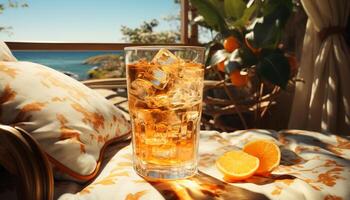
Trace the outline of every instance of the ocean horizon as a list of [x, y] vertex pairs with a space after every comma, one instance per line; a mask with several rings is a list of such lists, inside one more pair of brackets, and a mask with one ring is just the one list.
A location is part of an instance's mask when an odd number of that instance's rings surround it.
[[16, 58], [20, 61], [28, 61], [41, 64], [62, 72], [67, 72], [72, 73], [77, 75], [79, 80], [84, 80], [88, 78], [87, 72], [95, 65], [90, 65], [84, 64], [84, 61], [89, 58], [94, 56], [108, 54], [115, 54], [119, 55], [123, 53], [123, 51], [82, 51], [50, 50], [14, 50], [12, 52]]

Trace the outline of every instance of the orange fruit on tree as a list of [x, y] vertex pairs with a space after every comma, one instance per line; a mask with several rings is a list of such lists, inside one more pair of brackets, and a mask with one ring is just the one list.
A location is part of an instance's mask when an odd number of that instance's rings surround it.
[[224, 64], [225, 61], [226, 60], [219, 62], [217, 65], [217, 69], [222, 72], [226, 71], [225, 70], [225, 62]]
[[258, 168], [259, 166], [259, 159], [246, 153], [242, 151], [230, 151], [228, 152], [227, 152], [221, 156], [216, 160], [216, 165], [219, 171], [221, 171], [224, 175], [224, 179], [228, 181], [237, 181], [242, 180], [248, 178], [253, 175]]
[[239, 71], [241, 70], [236, 70], [230, 73], [230, 77], [231, 83], [235, 86], [240, 87], [244, 86], [248, 83], [249, 79], [248, 74], [243, 74]]
[[256, 169], [256, 174], [264, 175], [268, 174], [275, 168], [279, 165], [281, 156], [280, 150], [279, 148], [273, 141], [269, 140], [259, 139], [261, 140], [257, 140], [249, 142], [243, 147], [243, 151], [253, 156], [258, 158], [260, 162], [260, 164], [257, 170]]
[[238, 48], [239, 48], [239, 44], [237, 39], [235, 38], [236, 37], [231, 36], [227, 37], [224, 41], [224, 49], [228, 52], [232, 52]]

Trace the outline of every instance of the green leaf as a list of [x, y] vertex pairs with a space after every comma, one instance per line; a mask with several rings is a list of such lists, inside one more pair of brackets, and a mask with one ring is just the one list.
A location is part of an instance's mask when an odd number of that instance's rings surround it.
[[254, 1], [254, 2], [249, 8], [245, 9], [243, 14], [241, 18], [236, 21], [235, 21], [233, 25], [236, 26], [243, 27], [248, 23], [250, 19], [253, 15], [258, 9], [259, 8], [259, 4], [255, 2], [261, 2], [259, 1]]
[[217, 44], [217, 41], [215, 40], [213, 40], [211, 41], [205, 45], [205, 66], [209, 66], [210, 64], [210, 58], [211, 60], [210, 55], [212, 51], [213, 53], [213, 48], [214, 50]]
[[272, 14], [278, 7], [282, 2], [281, 0], [268, 0], [263, 2], [263, 14], [264, 16]]
[[242, 39], [243, 41], [243, 36], [244, 36], [240, 30], [236, 29], [231, 29], [224, 33], [222, 33], [222, 38], [223, 40], [230, 36], [232, 36], [236, 38], [238, 43], [241, 44]]
[[255, 2], [260, 2], [258, 6], [260, 11], [262, 7], [262, 14], [259, 18], [255, 18], [255, 23], [254, 21], [252, 25], [253, 35], [250, 39], [252, 45], [257, 48], [261, 47], [264, 48], [276, 48], [279, 43], [281, 39], [284, 27], [288, 20], [293, 9], [292, 0], [264, 0], [262, 4], [259, 0]]
[[282, 0], [284, 1], [278, 0], [267, 0], [269, 1], [264, 1], [263, 6], [263, 15], [267, 18], [271, 18], [268, 20], [278, 20], [279, 22], [280, 27], [284, 27], [293, 10], [293, 4], [292, 0]]
[[294, 6], [293, 5], [293, 0], [265, 0], [263, 3], [263, 11], [264, 15], [269, 15], [276, 11], [282, 7], [284, 7], [289, 10], [292, 11]]
[[192, 20], [190, 22], [191, 25], [195, 24], [199, 24], [198, 25], [206, 28], [212, 30], [213, 28], [208, 24], [206, 22], [203, 16], [199, 15], [200, 16], [197, 16]]
[[225, 18], [224, 5], [224, 1], [222, 0], [208, 0], [216, 9], [222, 18]]
[[264, 79], [272, 83], [281, 87], [281, 88], [285, 88], [288, 82], [290, 75], [290, 69], [289, 64], [287, 59], [284, 55], [282, 51], [278, 50], [264, 50], [262, 53], [262, 57], [260, 61], [257, 66], [257, 71], [260, 76]]
[[251, 32], [246, 33], [245, 38], [247, 41], [246, 43], [249, 43], [252, 47], [253, 48], [257, 49], [258, 48], [259, 48], [258, 44], [255, 40], [254, 33], [254, 31], [249, 31]]
[[225, 14], [227, 17], [231, 17], [235, 20], [240, 19], [243, 14], [246, 8], [246, 5], [243, 0], [225, 0], [224, 3]]
[[219, 32], [226, 31], [226, 25], [224, 20], [221, 16], [219, 12], [209, 1], [205, 0], [190, 0], [192, 5], [196, 7], [199, 14], [203, 16], [205, 20], [205, 22], [215, 30], [218, 30]]
[[224, 50], [219, 50], [217, 51], [212, 55], [210, 60], [209, 65], [215, 65], [227, 59], [229, 55], [229, 53], [228, 53]]
[[256, 47], [271, 48], [275, 48], [281, 38], [281, 34], [283, 30], [278, 26], [278, 21], [273, 19], [264, 17], [265, 18], [256, 19], [260, 21], [256, 23], [253, 29], [254, 43]]
[[208, 0], [211, 4], [218, 8], [218, 6], [219, 8], [222, 3], [222, 0]]
[[249, 67], [258, 63], [256, 62], [258, 61], [256, 55], [254, 55], [254, 54], [247, 46], [243, 45], [239, 50], [239, 53], [242, 59], [242, 64], [247, 67]]

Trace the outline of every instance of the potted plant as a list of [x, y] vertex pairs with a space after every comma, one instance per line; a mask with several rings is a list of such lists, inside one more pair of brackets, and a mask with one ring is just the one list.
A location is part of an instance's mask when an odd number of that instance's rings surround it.
[[[281, 42], [285, 26], [296, 5], [292, 0], [252, 0], [248, 1], [242, 0], [191, 0], [191, 4], [197, 9], [199, 15], [193, 22], [210, 29], [216, 33], [214, 39], [207, 44], [207, 78], [215, 80], [208, 88], [205, 94], [203, 116], [205, 124], [221, 130], [233, 130], [237, 128], [247, 128], [259, 126], [259, 122], [265, 115], [269, 107], [275, 103], [274, 99], [281, 89], [285, 89], [296, 72], [296, 59], [291, 53], [285, 51]], [[233, 123], [234, 119], [239, 119], [240, 125]]]

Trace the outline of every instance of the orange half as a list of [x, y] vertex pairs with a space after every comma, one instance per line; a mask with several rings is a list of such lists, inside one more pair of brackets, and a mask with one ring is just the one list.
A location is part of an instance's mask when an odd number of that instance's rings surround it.
[[227, 152], [216, 160], [216, 165], [220, 172], [221, 171], [224, 175], [224, 179], [228, 181], [237, 181], [242, 180], [248, 178], [253, 175], [258, 168], [259, 166], [259, 159], [246, 153], [242, 151], [231, 151]]
[[256, 174], [265, 175], [272, 171], [275, 168], [279, 165], [281, 156], [280, 150], [279, 147], [273, 142], [274, 141], [261, 139], [262, 140], [256, 140], [248, 143], [244, 146], [243, 151], [253, 156], [258, 158], [260, 162], [259, 168], [257, 169]]

